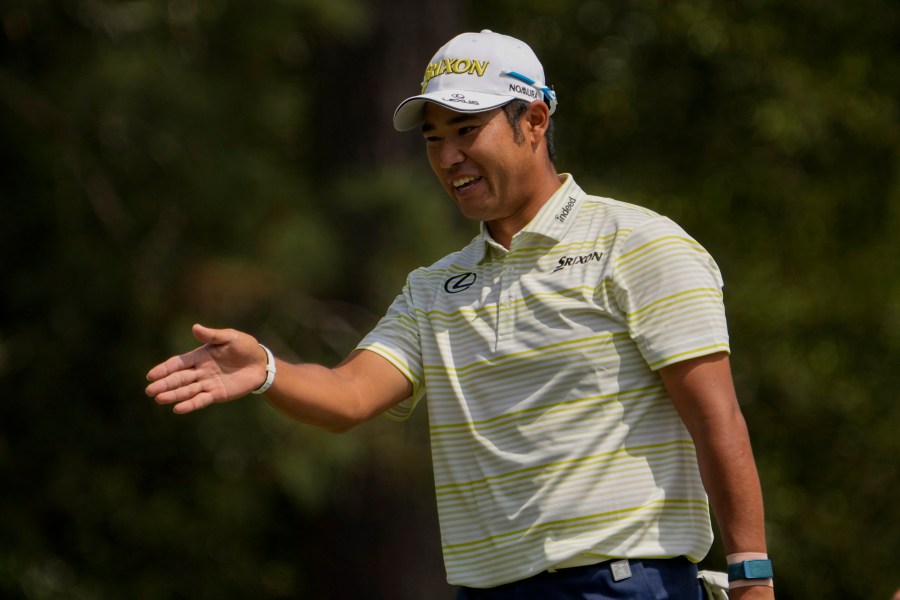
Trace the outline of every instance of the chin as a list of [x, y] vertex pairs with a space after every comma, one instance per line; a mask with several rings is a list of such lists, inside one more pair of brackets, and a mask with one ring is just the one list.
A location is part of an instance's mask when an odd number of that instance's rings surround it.
[[461, 201], [457, 198], [453, 198], [460, 212], [465, 218], [476, 221], [489, 221], [490, 219], [489, 211], [483, 205], [469, 201]]

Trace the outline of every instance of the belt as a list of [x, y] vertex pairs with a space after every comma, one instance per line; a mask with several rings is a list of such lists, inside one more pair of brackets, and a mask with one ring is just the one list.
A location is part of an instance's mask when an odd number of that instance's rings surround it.
[[547, 571], [552, 573], [557, 570], [576, 567], [587, 566], [600, 563], [609, 560], [583, 554], [580, 554], [560, 562], [548, 568]]
[[628, 559], [616, 559], [598, 560], [597, 558], [583, 555], [578, 555], [561, 562], [547, 569], [547, 573], [554, 573], [561, 569], [567, 569], [592, 566], [603, 567], [609, 566], [614, 581], [619, 581], [630, 578], [632, 576], [630, 563]]
[[[620, 581], [632, 577], [631, 568], [633, 563], [649, 564], [660, 563], [665, 564], [674, 561], [681, 561], [688, 565], [689, 563], [686, 558], [682, 556], [664, 559], [613, 559], [599, 560], [595, 557], [591, 557], [583, 555], [578, 555], [561, 562], [547, 569], [545, 573], [552, 574], [562, 570], [578, 568], [587, 568], [592, 567], [605, 570], [609, 569], [614, 581]], [[594, 558], [592, 562], [587, 562], [590, 558]]]

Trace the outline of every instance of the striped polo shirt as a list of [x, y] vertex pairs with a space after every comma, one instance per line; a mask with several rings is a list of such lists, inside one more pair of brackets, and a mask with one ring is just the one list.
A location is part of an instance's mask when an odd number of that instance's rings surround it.
[[712, 541], [708, 502], [700, 479], [694, 446], [656, 372], [662, 366], [729, 349], [720, 273], [709, 253], [671, 220], [637, 206], [585, 194], [570, 176], [562, 175], [562, 185], [527, 226], [513, 237], [509, 251], [491, 239], [485, 225], [469, 245], [429, 266], [412, 271], [402, 291], [377, 326], [358, 346], [385, 357], [413, 383], [414, 395], [385, 413], [390, 419], [405, 419], [421, 398], [427, 398], [436, 491], [445, 563], [450, 584], [487, 588], [525, 578], [562, 563], [595, 562], [611, 558], [659, 558], [683, 555], [696, 562], [706, 555]]

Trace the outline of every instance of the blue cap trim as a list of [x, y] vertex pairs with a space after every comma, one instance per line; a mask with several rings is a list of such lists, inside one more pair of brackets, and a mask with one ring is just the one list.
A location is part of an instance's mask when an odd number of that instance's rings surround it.
[[539, 87], [536, 81], [525, 75], [511, 71], [503, 71], [500, 75], [505, 75], [516, 79], [534, 87], [542, 92], [545, 100], [551, 109], [551, 114], [557, 102], [556, 92], [547, 86]]

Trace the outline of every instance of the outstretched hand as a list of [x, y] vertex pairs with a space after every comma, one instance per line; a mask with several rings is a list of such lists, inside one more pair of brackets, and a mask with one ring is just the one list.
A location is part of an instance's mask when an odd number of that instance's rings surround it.
[[186, 414], [206, 407], [214, 403], [226, 402], [246, 395], [260, 386], [266, 378], [266, 353], [252, 336], [232, 329], [211, 329], [198, 324], [193, 326], [192, 333], [204, 345], [190, 352], [170, 358], [149, 371], [147, 378], [150, 382], [145, 391], [148, 396], [154, 397], [157, 403], [163, 405], [173, 404], [173, 411], [178, 414]]

